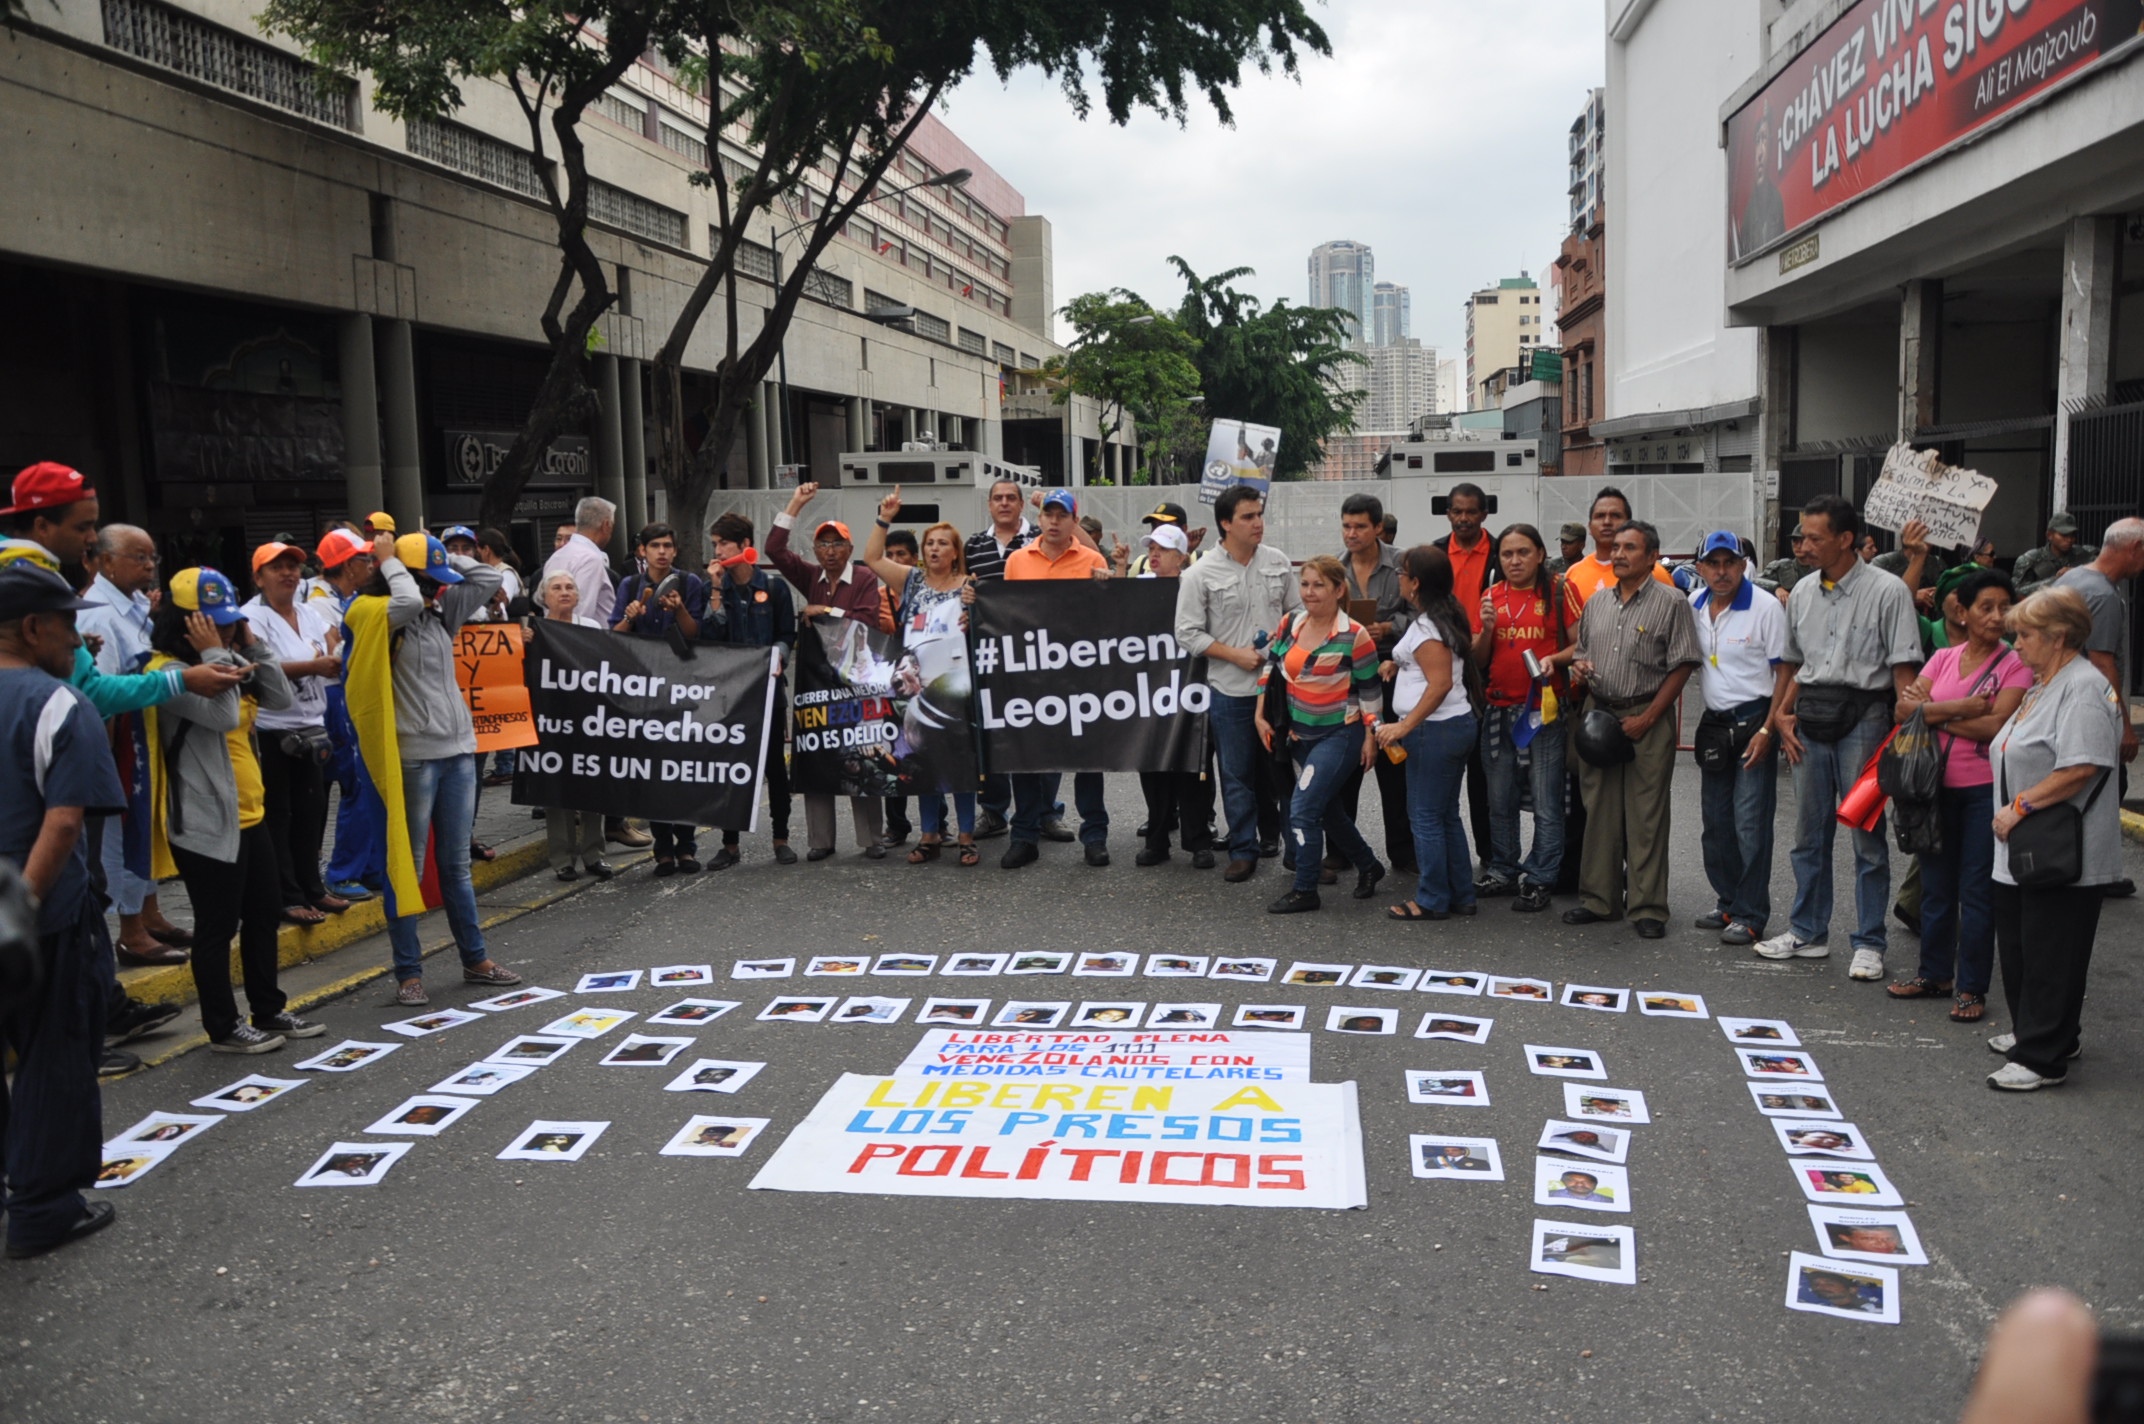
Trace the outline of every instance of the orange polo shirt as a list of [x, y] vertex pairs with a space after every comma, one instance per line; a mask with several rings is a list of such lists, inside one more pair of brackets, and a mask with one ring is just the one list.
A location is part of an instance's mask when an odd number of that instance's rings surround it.
[[[1617, 580], [1609, 563], [1589, 554], [1569, 567], [1564, 574], [1571, 593], [1571, 601], [1574, 630], [1576, 614], [1593, 595], [1603, 588], [1613, 586]], [[1655, 581], [1674, 587], [1674, 580], [1663, 565], [1656, 561], [1652, 570]]]
[[1462, 608], [1466, 610], [1472, 631], [1478, 634], [1481, 630], [1480, 604], [1488, 573], [1489, 559], [1495, 540], [1484, 530], [1471, 550], [1462, 548], [1455, 536], [1446, 541], [1445, 548], [1453, 568], [1453, 591]]
[[1091, 579], [1096, 571], [1108, 572], [1109, 563], [1100, 553], [1075, 540], [1064, 554], [1053, 560], [1047, 555], [1039, 538], [1005, 558], [1004, 577], [1008, 580], [1059, 579]]

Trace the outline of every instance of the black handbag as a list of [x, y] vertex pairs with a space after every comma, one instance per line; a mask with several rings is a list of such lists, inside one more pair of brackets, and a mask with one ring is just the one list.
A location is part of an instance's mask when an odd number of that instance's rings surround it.
[[282, 730], [278, 735], [278, 745], [283, 754], [294, 759], [310, 759], [324, 768], [333, 758], [333, 741], [324, 727], [308, 726]]
[[1890, 695], [1857, 689], [1829, 686], [1803, 688], [1798, 695], [1794, 709], [1798, 733], [1802, 738], [1828, 744], [1843, 740], [1864, 720], [1870, 708]]
[[[2013, 827], [2007, 840], [2009, 868], [2013, 882], [2022, 888], [2058, 888], [2076, 883], [2083, 873], [2085, 817], [2096, 802], [2112, 772], [2105, 769], [2081, 810], [2071, 799], [2036, 809]], [[2005, 775], [1999, 778], [2002, 804], [2010, 804]]]

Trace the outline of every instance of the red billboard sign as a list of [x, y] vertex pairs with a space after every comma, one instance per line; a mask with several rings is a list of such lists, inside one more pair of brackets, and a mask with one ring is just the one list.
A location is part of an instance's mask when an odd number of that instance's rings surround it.
[[2144, 26], [2144, 0], [1857, 0], [1728, 120], [1729, 261], [1743, 263], [1817, 219], [1869, 193], [2034, 97], [2131, 44]]

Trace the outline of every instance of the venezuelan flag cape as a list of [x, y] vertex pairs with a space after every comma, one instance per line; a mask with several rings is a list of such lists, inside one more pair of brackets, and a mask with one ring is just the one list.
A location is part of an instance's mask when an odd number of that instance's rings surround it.
[[382, 596], [363, 596], [353, 599], [343, 617], [348, 641], [344, 686], [347, 709], [358, 738], [360, 754], [384, 808], [385, 861], [394, 914], [398, 918], [421, 914], [438, 899], [427, 900], [420, 859], [410, 842], [393, 701], [390, 629], [386, 618], [388, 600]]

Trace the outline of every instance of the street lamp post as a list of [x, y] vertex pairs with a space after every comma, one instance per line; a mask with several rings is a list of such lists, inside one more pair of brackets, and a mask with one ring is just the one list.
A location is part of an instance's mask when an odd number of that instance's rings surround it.
[[[786, 327], [777, 350], [778, 380], [778, 430], [779, 464], [790, 464], [791, 417], [786, 368]], [[879, 196], [896, 197], [925, 188], [959, 186], [972, 177], [972, 170], [960, 168]], [[774, 270], [774, 285], [777, 294], [783, 285], [783, 262], [780, 244], [782, 240], [819, 221], [813, 218], [792, 225], [775, 233], [770, 239]], [[914, 316], [913, 307], [903, 307], [877, 315], [865, 312], [866, 319], [889, 324]]]

